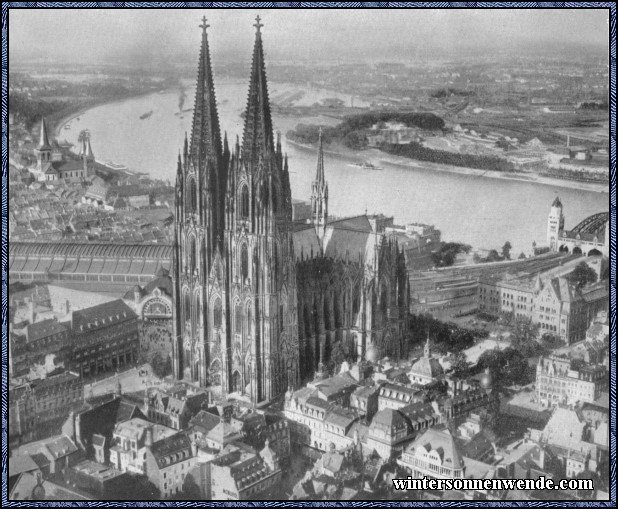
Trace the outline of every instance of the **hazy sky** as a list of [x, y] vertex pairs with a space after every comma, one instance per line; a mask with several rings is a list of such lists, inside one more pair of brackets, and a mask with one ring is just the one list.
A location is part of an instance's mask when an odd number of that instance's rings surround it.
[[286, 10], [178, 9], [172, 10], [140, 9], [9, 9], [9, 46], [11, 63], [34, 58], [55, 61], [99, 63], [112, 61], [157, 60], [171, 57], [193, 59], [199, 42], [200, 32], [198, 25], [203, 14], [209, 19], [211, 50], [216, 64], [217, 58], [249, 59], [254, 35], [254, 17], [259, 13], [262, 18], [266, 52], [271, 60], [313, 60], [362, 59], [402, 60], [453, 55], [468, 51], [478, 53], [519, 48], [572, 48], [576, 46], [599, 47], [601, 57], [608, 42], [608, 10], [494, 10], [480, 9], [450, 10], [385, 9], [367, 10]]

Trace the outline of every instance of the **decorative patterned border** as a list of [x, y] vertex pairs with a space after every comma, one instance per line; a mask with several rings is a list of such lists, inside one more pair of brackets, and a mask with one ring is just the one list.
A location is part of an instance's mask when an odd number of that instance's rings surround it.
[[[8, 265], [8, 210], [7, 196], [8, 162], [8, 13], [10, 8], [120, 8], [124, 7], [147, 8], [388, 8], [548, 8], [556, 9], [591, 8], [608, 8], [610, 16], [610, 155], [610, 320], [610, 501], [575, 502], [558, 502], [563, 507], [613, 507], [616, 503], [616, 269], [616, 41], [616, 5], [611, 2], [375, 2], [142, 2], [4, 2], [1, 9], [2, 37], [2, 262], [2, 306], [1, 310], [2, 328], [2, 503], [4, 507], [374, 507], [375, 501], [326, 502], [296, 501], [266, 502], [212, 502], [33, 502], [7, 500], [7, 435], [8, 411], [7, 398], [8, 380], [7, 329], [8, 304], [7, 289]], [[479, 506], [496, 507], [555, 507], [555, 502], [482, 502], [474, 501], [400, 502], [380, 501], [380, 505], [386, 507], [475, 507]]]

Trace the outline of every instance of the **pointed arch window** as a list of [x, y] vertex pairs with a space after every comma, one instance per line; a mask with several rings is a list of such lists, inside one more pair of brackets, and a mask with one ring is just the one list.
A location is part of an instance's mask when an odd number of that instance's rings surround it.
[[382, 290], [380, 298], [381, 309], [383, 317], [386, 317], [388, 308], [388, 299], [386, 287], [385, 286]]
[[243, 322], [242, 308], [240, 303], [237, 302], [235, 305], [235, 332], [238, 334], [242, 334]]
[[360, 295], [358, 287], [356, 286], [354, 290], [353, 305], [353, 315], [355, 316], [359, 313], [360, 309]]
[[334, 316], [335, 328], [340, 328], [342, 325], [341, 309], [340, 305], [342, 304], [341, 295], [339, 291], [336, 291], [334, 298], [334, 307], [333, 305]]
[[248, 270], [248, 254], [247, 245], [243, 244], [241, 248], [241, 267], [242, 281], [245, 282], [248, 278], [249, 275]]
[[186, 291], [184, 297], [184, 318], [185, 322], [188, 322], [191, 318], [191, 300], [188, 291]]
[[276, 275], [279, 273], [279, 252], [278, 245], [275, 241], [274, 246], [274, 271]]
[[196, 326], [201, 327], [202, 323], [201, 324], [202, 320], [201, 299], [199, 294], [196, 295], [195, 304], [195, 309], [194, 313], [196, 324]]
[[197, 212], [197, 188], [195, 180], [193, 177], [189, 177], [188, 182], [186, 200], [186, 204], [187, 212], [192, 213]]
[[249, 194], [248, 189], [246, 185], [243, 185], [241, 191], [241, 217], [245, 219], [249, 218]]
[[192, 274], [196, 270], [196, 240], [194, 236], [191, 236], [189, 241], [188, 262], [188, 266]]
[[221, 301], [218, 297], [215, 301], [213, 309], [213, 324], [215, 328], [221, 328], [222, 324], [222, 308]]

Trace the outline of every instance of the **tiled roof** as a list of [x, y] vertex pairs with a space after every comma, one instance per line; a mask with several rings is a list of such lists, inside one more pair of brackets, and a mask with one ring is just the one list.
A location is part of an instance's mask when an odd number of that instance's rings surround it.
[[375, 414], [371, 422], [370, 429], [379, 428], [384, 429], [389, 431], [394, 428], [400, 428], [407, 427], [407, 423], [406, 420], [402, 414], [396, 410], [388, 408], [379, 411]]
[[121, 299], [115, 300], [85, 309], [73, 312], [73, 330], [77, 332], [83, 332], [107, 327], [111, 325], [128, 321], [133, 319], [137, 319], [135, 312]]
[[69, 329], [68, 324], [61, 323], [53, 319], [48, 319], [28, 325], [26, 330], [27, 342], [33, 342], [57, 334], [66, 333]]
[[178, 433], [153, 443], [151, 450], [159, 468], [164, 468], [180, 462], [192, 457], [191, 443], [188, 437], [183, 433]]
[[103, 447], [105, 444], [106, 439], [103, 435], [97, 434], [93, 434], [92, 439], [92, 443], [94, 446], [98, 446]]
[[221, 420], [220, 416], [211, 413], [205, 410], [200, 410], [190, 421], [190, 426], [196, 427], [200, 428], [203, 432], [208, 433], [219, 424]]
[[449, 431], [445, 429], [429, 428], [411, 444], [410, 448], [423, 447], [427, 452], [434, 450], [438, 453], [441, 458], [443, 466], [457, 469], [464, 468], [464, 463], [463, 458], [458, 445], [455, 439]]

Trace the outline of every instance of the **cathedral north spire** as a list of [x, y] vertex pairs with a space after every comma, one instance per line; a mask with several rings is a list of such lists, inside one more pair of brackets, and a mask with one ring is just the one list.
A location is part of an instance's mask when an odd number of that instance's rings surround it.
[[257, 28], [253, 55], [247, 106], [245, 114], [245, 123], [243, 137], [242, 157], [246, 162], [255, 163], [261, 158], [274, 153], [273, 138], [273, 130], [268, 93], [261, 33], [262, 24], [258, 15], [254, 26]]
[[221, 137], [212, 70], [209, 47], [207, 30], [209, 26], [205, 17], [203, 17], [201, 26], [202, 30], [202, 39], [199, 59], [198, 72], [192, 129], [191, 134], [190, 153], [194, 164], [199, 166], [209, 157], [217, 159], [221, 156]]

